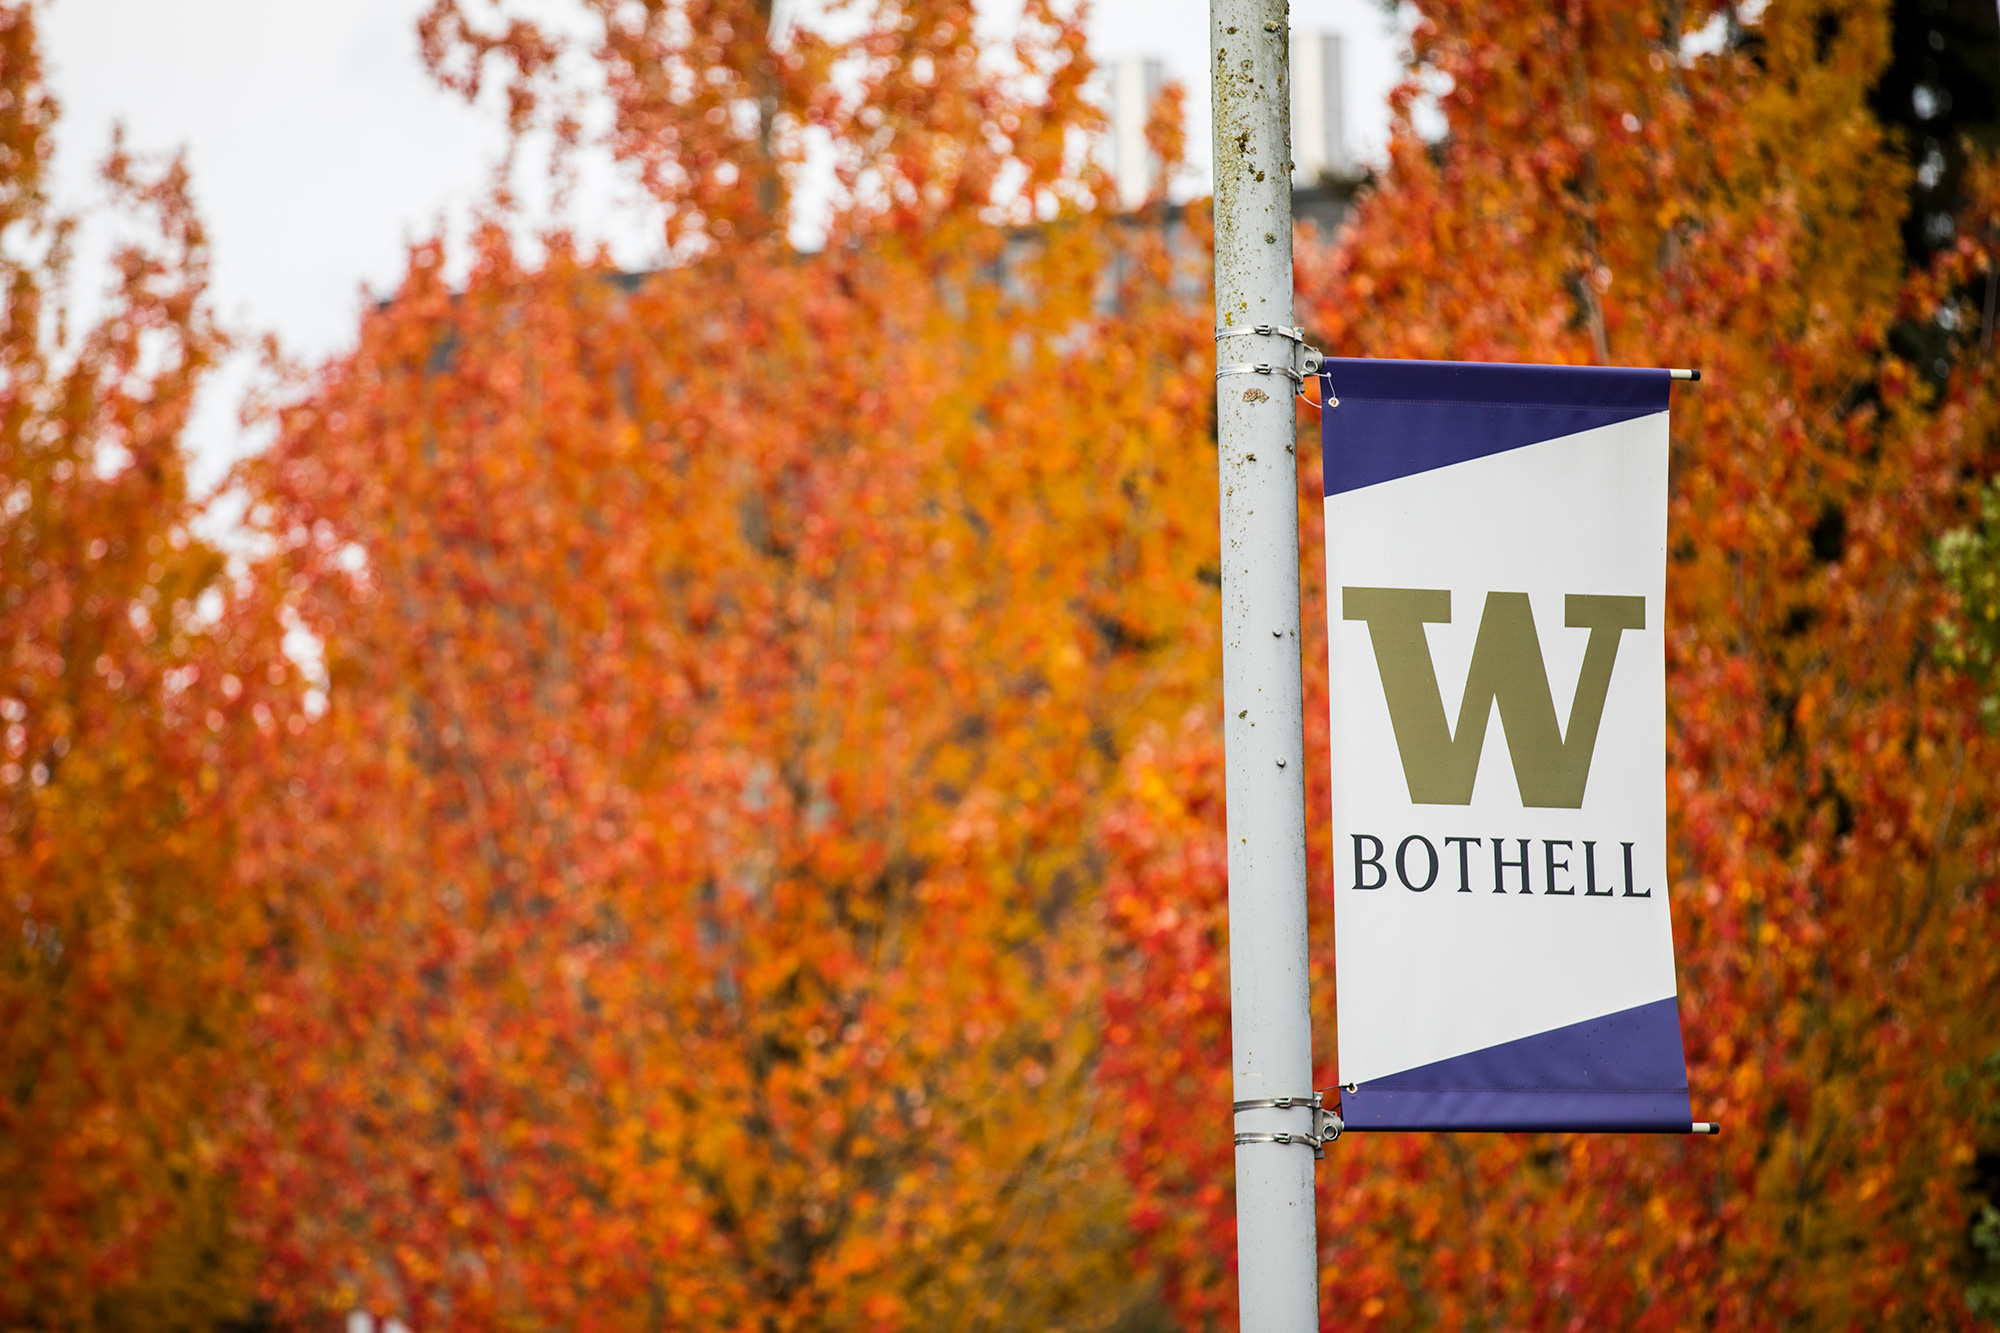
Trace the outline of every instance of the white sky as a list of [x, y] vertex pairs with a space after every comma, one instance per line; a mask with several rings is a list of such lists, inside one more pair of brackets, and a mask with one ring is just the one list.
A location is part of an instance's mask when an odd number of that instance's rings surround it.
[[[247, 334], [275, 331], [291, 356], [317, 361], [349, 344], [367, 292], [387, 293], [402, 275], [407, 245], [443, 227], [461, 237], [505, 141], [497, 115], [436, 89], [420, 65], [414, 26], [425, 0], [49, 0], [41, 19], [51, 85], [64, 106], [56, 165], [59, 198], [73, 208], [95, 200], [94, 172], [118, 119], [137, 151], [187, 150], [198, 204], [211, 231], [215, 299], [225, 320]], [[1091, 28], [1098, 58], [1157, 57], [1188, 86], [1191, 155], [1206, 168], [1207, 0], [1096, 0]], [[1376, 0], [1294, 0], [1295, 32], [1338, 31], [1344, 39], [1348, 135], [1353, 151], [1371, 158], [1386, 132], [1384, 97], [1400, 72], [1386, 12]], [[618, 263], [639, 268], [655, 260], [657, 224], [637, 192], [609, 163], [590, 163], [572, 216], [581, 235], [609, 243]], [[191, 432], [197, 486], [211, 485], [253, 442], [237, 427], [235, 406], [254, 371], [245, 357], [211, 383]], [[77, 271], [87, 287], [101, 282], [102, 231], [87, 236]]]

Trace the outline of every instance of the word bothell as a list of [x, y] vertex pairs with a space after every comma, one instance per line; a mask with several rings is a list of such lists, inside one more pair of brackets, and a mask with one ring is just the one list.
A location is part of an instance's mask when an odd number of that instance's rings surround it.
[[[1643, 597], [1570, 594], [1565, 599], [1565, 625], [1590, 631], [1566, 730], [1558, 721], [1529, 598], [1522, 592], [1489, 592], [1478, 631], [1455, 729], [1449, 725], [1424, 625], [1451, 621], [1451, 593], [1441, 589], [1344, 587], [1343, 618], [1367, 623], [1411, 802], [1426, 805], [1470, 805], [1490, 714], [1499, 712], [1524, 807], [1581, 809], [1621, 637], [1646, 626]], [[1633, 841], [1602, 846], [1594, 840], [1453, 836], [1437, 842], [1415, 833], [1393, 844], [1374, 834], [1354, 833], [1352, 890], [1374, 891], [1394, 883], [1417, 894], [1456, 880], [1451, 891], [1594, 898], [1651, 898], [1653, 889], [1636, 884]]]
[[[1461, 893], [1484, 892], [1594, 898], [1651, 898], [1652, 887], [1639, 888], [1634, 873], [1634, 842], [1618, 842], [1615, 850], [1594, 840], [1446, 837], [1438, 844], [1420, 833], [1402, 838], [1390, 854], [1388, 842], [1374, 834], [1353, 833], [1353, 890], [1380, 890], [1394, 882], [1407, 891], [1422, 893], [1437, 887]], [[1491, 876], [1486, 874], [1488, 848], [1491, 855]]]

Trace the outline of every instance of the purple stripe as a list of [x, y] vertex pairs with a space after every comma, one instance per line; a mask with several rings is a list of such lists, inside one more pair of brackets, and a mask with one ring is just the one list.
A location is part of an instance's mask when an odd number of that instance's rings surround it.
[[1692, 1118], [1676, 999], [1670, 998], [1375, 1079], [1342, 1096], [1342, 1116], [1350, 1130], [1603, 1130], [1687, 1132]]
[[1691, 1103], [1688, 1091], [1591, 1093], [1514, 1092], [1488, 1090], [1447, 1092], [1372, 1092], [1343, 1094], [1341, 1111], [1347, 1131], [1453, 1130], [1458, 1131], [1622, 1132], [1688, 1133], [1691, 1126]]
[[1339, 405], [1321, 414], [1326, 494], [1332, 495], [1667, 410], [1670, 379], [1667, 370], [1329, 358], [1322, 365], [1323, 388]]

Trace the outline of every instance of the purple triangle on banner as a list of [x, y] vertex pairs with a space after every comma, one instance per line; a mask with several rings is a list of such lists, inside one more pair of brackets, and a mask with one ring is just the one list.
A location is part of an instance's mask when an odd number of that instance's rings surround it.
[[1341, 1112], [1347, 1130], [1632, 1131], [1687, 1133], [1691, 1125], [1691, 1107], [1676, 997], [1665, 999], [1372, 1080], [1341, 1096]]
[[1538, 365], [1326, 358], [1322, 364], [1322, 393], [1339, 404], [1321, 413], [1326, 495], [1333, 495], [1667, 410], [1671, 378], [1668, 370]]

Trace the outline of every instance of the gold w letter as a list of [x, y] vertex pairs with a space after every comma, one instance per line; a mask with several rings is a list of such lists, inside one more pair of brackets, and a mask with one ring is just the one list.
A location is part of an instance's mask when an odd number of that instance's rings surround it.
[[1523, 592], [1488, 592], [1455, 730], [1449, 728], [1424, 625], [1451, 622], [1449, 590], [1347, 587], [1343, 589], [1343, 618], [1367, 622], [1411, 799], [1417, 803], [1469, 805], [1492, 707], [1497, 702], [1522, 802], [1529, 807], [1580, 808], [1622, 631], [1644, 629], [1644, 597], [1570, 594], [1565, 599], [1565, 626], [1591, 629], [1565, 735], [1558, 722], [1529, 599]]

